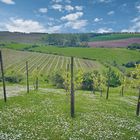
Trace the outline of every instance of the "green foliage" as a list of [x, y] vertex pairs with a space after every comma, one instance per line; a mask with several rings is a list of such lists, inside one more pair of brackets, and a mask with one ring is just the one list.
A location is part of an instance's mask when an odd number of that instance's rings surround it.
[[[106, 74], [106, 80], [107, 78], [106, 82], [108, 84], [109, 82], [109, 86], [112, 87], [117, 87], [121, 85], [121, 83], [120, 79], [119, 74], [114, 71], [115, 70], [110, 69], [110, 71], [107, 71]], [[111, 78], [108, 79], [109, 76]]]
[[76, 74], [75, 79], [75, 89], [81, 89], [83, 80], [83, 71], [79, 70], [78, 71]]
[[[5, 75], [5, 81], [11, 83], [21, 83], [22, 82], [24, 78], [23, 75], [19, 74], [21, 73], [17, 73], [13, 71], [12, 72]], [[2, 77], [0, 77], [0, 82], [2, 82]]]
[[132, 86], [136, 88], [140, 88], [140, 64], [136, 65], [135, 69], [132, 71], [131, 75], [132, 81], [131, 79], [132, 85]]
[[92, 78], [93, 76], [93, 86], [94, 90], [99, 90], [99, 91], [103, 90], [105, 83], [105, 77], [103, 77], [103, 75], [97, 71], [93, 71], [92, 76], [93, 74]]
[[140, 44], [135, 43], [130, 45], [127, 47], [127, 48], [131, 50], [140, 50]]
[[58, 88], [64, 88], [64, 83], [65, 81], [61, 73], [57, 72], [55, 73], [54, 73], [50, 76], [50, 80], [52, 84]]
[[86, 73], [83, 74], [82, 88], [84, 90], [92, 90], [93, 88], [93, 80], [92, 73], [90, 72]]
[[64, 71], [66, 72], [63, 72], [62, 76], [64, 80], [63, 85], [65, 86], [63, 86], [67, 93], [70, 89], [70, 85], [71, 75], [69, 71]]
[[131, 61], [125, 64], [122, 65], [128, 68], [136, 68], [134, 67], [138, 64], [140, 64], [140, 60], [135, 62], [133, 61]]

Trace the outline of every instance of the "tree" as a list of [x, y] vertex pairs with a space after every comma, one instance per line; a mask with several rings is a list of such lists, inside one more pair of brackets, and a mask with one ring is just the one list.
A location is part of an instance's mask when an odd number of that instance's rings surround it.
[[70, 79], [71, 75], [69, 69], [69, 64], [67, 65], [67, 69], [64, 73], [63, 71], [63, 76], [62, 76], [64, 80], [63, 85], [64, 83], [64, 87], [66, 91], [66, 92], [70, 91]]
[[83, 79], [83, 71], [79, 70], [78, 71], [76, 75], [75, 82], [75, 87], [76, 89], [80, 89], [82, 85]]
[[39, 82], [38, 80], [39, 72], [38, 68], [39, 69], [37, 66], [36, 68], [33, 72], [32, 77], [33, 75], [33, 81], [34, 89], [37, 90], [38, 90], [38, 86]]
[[120, 90], [121, 96], [124, 96], [124, 91], [125, 87], [130, 85], [130, 81], [128, 77], [123, 73], [121, 74], [120, 74], [121, 88], [121, 92]]
[[106, 99], [108, 99], [109, 95], [110, 84], [111, 72], [111, 68], [109, 66], [109, 71], [107, 73], [107, 88]]
[[90, 72], [85, 73], [83, 75], [82, 88], [84, 90], [93, 90], [93, 80], [92, 73]]
[[138, 101], [136, 109], [136, 115], [139, 116], [140, 112], [140, 64], [136, 65], [136, 68], [134, 70], [133, 72], [132, 70], [132, 75], [131, 75], [133, 79], [133, 87], [137, 88], [139, 92], [138, 99]]

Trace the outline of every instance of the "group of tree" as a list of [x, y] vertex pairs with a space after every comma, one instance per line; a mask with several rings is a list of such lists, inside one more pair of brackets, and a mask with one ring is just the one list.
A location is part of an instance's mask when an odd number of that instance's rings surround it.
[[131, 50], [140, 50], [140, 44], [136, 43], [129, 45], [127, 48]]
[[88, 47], [88, 43], [92, 37], [93, 38], [99, 36], [105, 35], [107, 34], [91, 33], [72, 33], [62, 34], [56, 33], [54, 34], [46, 34], [46, 35], [42, 37], [42, 41], [46, 44], [48, 45], [52, 45], [62, 47]]

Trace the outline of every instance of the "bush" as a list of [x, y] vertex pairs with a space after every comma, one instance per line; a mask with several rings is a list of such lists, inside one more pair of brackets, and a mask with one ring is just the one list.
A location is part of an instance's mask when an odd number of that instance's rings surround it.
[[[121, 85], [121, 81], [120, 80], [119, 75], [116, 74], [115, 71], [111, 70], [110, 73], [110, 85], [108, 86], [113, 87], [117, 87]], [[108, 83], [108, 78], [109, 72], [107, 72], [107, 78], [106, 83]]]
[[140, 50], [140, 44], [135, 43], [130, 45], [127, 47], [127, 48], [131, 50]]
[[50, 80], [52, 84], [58, 88], [64, 88], [64, 84], [63, 86], [64, 80], [61, 74], [57, 72], [57, 73], [52, 74], [52, 76], [50, 76]]
[[[20, 75], [14, 75], [10, 76], [5, 76], [5, 81], [11, 83], [20, 83], [23, 79], [24, 78]], [[2, 82], [2, 77], [0, 77], [0, 81]]]
[[140, 61], [135, 61], [137, 62], [130, 61], [132, 62], [129, 62], [125, 64], [122, 65], [128, 68], [135, 68], [136, 66], [136, 64], [140, 64]]
[[93, 86], [93, 82], [92, 73], [88, 72], [89, 73], [84, 73], [83, 76], [82, 89], [85, 90], [92, 90]]

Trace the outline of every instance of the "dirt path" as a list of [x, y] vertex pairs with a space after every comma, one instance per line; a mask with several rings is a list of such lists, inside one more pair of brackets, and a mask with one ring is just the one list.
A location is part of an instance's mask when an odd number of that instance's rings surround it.
[[[6, 86], [6, 89], [7, 97], [15, 96], [19, 96], [21, 92], [26, 91], [26, 87], [24, 86], [19, 85], [15, 86]], [[3, 89], [4, 88], [0, 87], [0, 98], [3, 98]]]
[[[19, 85], [16, 85], [12, 86], [6, 86], [6, 91], [7, 97], [10, 97], [22, 95], [22, 92], [26, 92], [26, 86]], [[39, 88], [40, 91], [42, 91], [40, 92], [44, 94], [48, 92], [52, 92], [53, 94], [53, 92], [57, 93], [61, 94], [59, 93], [64, 94], [65, 94], [65, 91], [61, 89], [57, 89], [45, 88]], [[3, 89], [4, 88], [0, 87], [0, 99], [3, 98]], [[33, 87], [30, 87], [30, 90], [33, 90]]]

